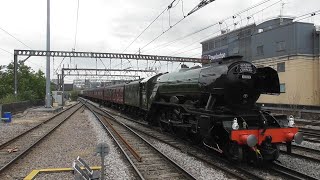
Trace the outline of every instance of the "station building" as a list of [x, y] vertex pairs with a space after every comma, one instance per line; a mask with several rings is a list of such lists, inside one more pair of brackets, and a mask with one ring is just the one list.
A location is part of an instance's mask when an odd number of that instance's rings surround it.
[[285, 104], [308, 105], [320, 105], [320, 63], [319, 59], [320, 53], [320, 40], [319, 36], [320, 32], [320, 28], [311, 23], [299, 22], [293, 20], [293, 18], [286, 18], [282, 17], [269, 20], [259, 24], [253, 24], [231, 31], [224, 31], [220, 35], [202, 42], [202, 57], [210, 59], [212, 61], [228, 56], [237, 55], [242, 55], [245, 60], [253, 62], [258, 67], [263, 67], [268, 66], [274, 68], [278, 72], [280, 80], [280, 88], [281, 94], [278, 96], [262, 95], [257, 102], [264, 103]]

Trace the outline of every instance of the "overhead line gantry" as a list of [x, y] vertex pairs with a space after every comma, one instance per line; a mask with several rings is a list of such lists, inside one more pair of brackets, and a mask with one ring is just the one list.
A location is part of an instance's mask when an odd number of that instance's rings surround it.
[[27, 59], [32, 56], [55, 57], [62, 57], [95, 58], [106, 58], [114, 59], [147, 60], [161, 61], [180, 62], [202, 63], [208, 63], [208, 60], [197, 58], [180, 57], [164, 56], [151, 55], [135, 54], [112, 53], [90, 52], [86, 52], [64, 51], [56, 51], [34, 50], [30, 50], [16, 49], [18, 50], [14, 50], [14, 92], [16, 96], [18, 94], [17, 89], [18, 85], [17, 76], [17, 67], [18, 57], [21, 56], [27, 56]]

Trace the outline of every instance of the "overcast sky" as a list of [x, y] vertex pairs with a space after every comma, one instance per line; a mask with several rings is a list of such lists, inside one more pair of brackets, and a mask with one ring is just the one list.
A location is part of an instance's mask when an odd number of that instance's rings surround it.
[[[253, 13], [255, 21], [260, 22], [279, 15], [283, 3], [283, 15], [296, 16], [320, 10], [320, 0], [282, 0], [271, 0], [262, 5], [244, 12], [237, 16], [235, 22], [239, 21], [239, 25], [234, 27], [232, 18], [226, 20], [222, 27], [216, 25], [202, 32], [184, 39], [168, 46], [160, 46], [176, 39], [218, 22], [262, 1], [263, 0], [216, 0], [183, 20], [158, 39], [141, 50], [141, 54], [170, 55], [188, 57], [200, 57], [201, 53], [200, 42], [216, 35], [219, 30], [227, 26], [231, 29], [241, 27], [253, 21], [248, 22], [245, 18]], [[79, 12], [75, 51], [104, 52], [123, 52], [139, 33], [173, 1], [171, 0], [79, 0]], [[13, 49], [23, 49], [46, 50], [46, 0], [0, 0], [0, 27], [13, 35], [28, 46], [24, 45], [0, 29], [0, 65], [6, 65], [13, 60]], [[62, 50], [71, 51], [75, 43], [76, 21], [78, 0], [51, 0], [51, 50]], [[177, 0], [170, 11], [163, 13], [153, 25], [124, 52], [126, 53], [135, 53], [157, 36], [179, 20], [199, 3], [199, 0]], [[79, 59], [65, 59], [62, 64], [73, 67], [77, 64], [79, 68], [97, 67], [94, 59]], [[45, 57], [32, 57], [25, 62], [35, 70], [40, 69], [44, 71], [45, 63]], [[155, 63], [150, 61], [148, 66], [161, 68], [161, 71], [174, 71], [179, 64]], [[319, 15], [312, 18], [305, 19], [303, 21], [320, 24]], [[121, 69], [120, 60], [112, 60], [111, 67]], [[55, 58], [51, 65], [56, 69], [63, 58]], [[128, 61], [123, 61], [122, 68], [130, 67]], [[139, 62], [139, 68], [146, 68], [146, 62]], [[99, 59], [97, 63], [98, 68], [105, 68]], [[102, 60], [106, 66], [110, 67], [110, 60]], [[132, 66], [137, 66], [136, 61], [131, 61]]]

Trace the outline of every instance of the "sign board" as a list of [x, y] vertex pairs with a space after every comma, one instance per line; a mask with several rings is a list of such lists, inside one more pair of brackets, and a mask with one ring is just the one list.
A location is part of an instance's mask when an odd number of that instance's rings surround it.
[[227, 49], [223, 49], [212, 52], [205, 54], [202, 55], [202, 58], [205, 59], [210, 60], [210, 62], [214, 62], [218, 60], [228, 56], [228, 49], [226, 48]]
[[108, 154], [110, 150], [108, 144], [104, 143], [99, 143], [96, 148], [96, 153], [99, 154], [100, 154], [100, 156], [104, 157]]

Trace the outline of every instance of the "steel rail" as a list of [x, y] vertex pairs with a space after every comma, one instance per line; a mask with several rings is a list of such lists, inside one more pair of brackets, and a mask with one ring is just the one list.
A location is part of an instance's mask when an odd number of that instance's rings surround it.
[[320, 159], [315, 158], [308, 156], [307, 156], [293, 152], [289, 153], [288, 152], [284, 150], [280, 150], [281, 153], [291, 156], [304, 159], [312, 161], [316, 163], [320, 163]]
[[[120, 122], [110, 114], [91, 104], [93, 106], [104, 114], [103, 116], [107, 116], [110, 119], [117, 123], [121, 126], [125, 128], [129, 131], [133, 133], [133, 134], [144, 142], [155, 151], [160, 155], [166, 160], [174, 165], [175, 168], [181, 172], [179, 173], [183, 173], [184, 177], [190, 179], [197, 179], [186, 170], [173, 160], [169, 157], [160, 151], [153, 145], [144, 138], [137, 133], [129, 127], [124, 124]], [[98, 113], [97, 111], [96, 113]]]
[[[235, 177], [239, 179], [246, 179], [249, 177], [253, 179], [263, 180], [265, 179], [261, 177], [238, 166], [233, 165], [229, 162], [225, 161], [223, 162], [229, 165], [233, 166], [234, 169], [245, 174], [246, 174], [247, 177], [245, 178], [240, 175], [236, 173], [235, 173], [229, 169], [221, 166], [221, 165], [213, 163], [214, 162], [209, 161], [198, 156], [193, 153], [187, 151], [186, 153], [191, 156], [195, 158], [205, 162], [221, 170], [222, 171], [224, 171]], [[132, 121], [148, 128], [150, 128], [150, 126], [149, 125], [145, 123], [128, 117], [111, 112], [108, 111], [104, 109], [97, 107], [89, 101], [87, 102], [94, 106], [106, 114], [112, 115], [113, 117], [116, 116]], [[145, 132], [126, 124], [128, 126], [131, 128], [136, 130], [146, 135], [156, 139], [161, 142], [169, 145], [177, 149], [181, 150], [179, 147], [171, 143], [157, 137], [151, 134]], [[158, 130], [152, 129], [153, 130], [157, 131]], [[102, 116], [102, 113], [98, 113], [101, 114]]]
[[[58, 124], [52, 128], [46, 133], [42, 136], [35, 142], [28, 147], [23, 151], [8, 162], [0, 168], [0, 173], [1, 173], [15, 162], [19, 159], [24, 156], [36, 145], [44, 139], [60, 126], [67, 120], [76, 112], [82, 107], [82, 105], [74, 111]], [[67, 111], [62, 111], [65, 112]], [[77, 104], [79, 104], [78, 102]], [[74, 107], [73, 105], [72, 107]], [[19, 137], [21, 137], [20, 135]], [[12, 142], [14, 142], [13, 140]]]
[[70, 109], [78, 104], [79, 104], [79, 102], [62, 111], [49, 118], [43, 122], [42, 122], [31, 128], [16, 136], [5, 142], [0, 145], [0, 149], [4, 148], [6, 146], [22, 136], [28, 133], [37, 128], [53, 119], [58, 116], [62, 114], [68, 110], [70, 110]]
[[112, 125], [107, 119], [108, 118], [103, 117], [103, 118], [105, 121], [109, 126], [115, 133], [126, 146], [132, 154], [137, 160], [137, 161], [141, 162], [141, 157], [137, 151], [135, 150], [134, 149], [119, 133], [120, 132], [116, 131]]
[[[289, 177], [292, 179], [310, 179], [312, 180], [317, 178], [315, 178], [291, 169], [280, 164], [276, 163], [272, 163], [272, 167], [271, 165], [268, 169], [278, 173], [284, 176]], [[120, 115], [108, 112], [108, 111], [101, 109], [99, 109], [105, 113], [109, 114], [113, 114], [120, 117], [133, 121], [142, 125], [148, 126], [148, 125], [139, 121]], [[319, 153], [320, 151], [313, 149], [293, 145], [294, 148], [299, 148], [304, 149], [308, 151], [311, 151]], [[236, 166], [240, 170], [242, 169], [243, 171], [243, 168]], [[253, 172], [252, 174], [254, 175]], [[94, 104], [93, 106], [95, 106]]]
[[313, 177], [299, 172], [284, 166], [278, 163], [275, 162], [270, 165], [269, 169], [273, 171], [283, 175], [291, 179], [302, 180], [306, 180], [304, 179], [311, 180], [317, 180], [317, 179]]
[[[246, 180], [248, 179], [248, 177], [244, 177], [237, 173], [231, 170], [213, 162], [203, 158], [189, 151], [185, 151], [185, 150], [172, 143], [166, 141], [154, 135], [141, 130], [135, 127], [131, 126], [127, 124], [127, 126], [128, 126], [136, 131], [140, 131], [138, 132], [141, 133], [154, 139], [162, 143], [169, 145], [173, 148], [186, 153], [187, 154], [198, 160], [208, 164], [212, 166], [214, 168], [216, 168], [227, 173], [236, 178]], [[265, 179], [261, 177], [251, 173], [246, 175], [249, 176], [253, 179], [258, 180], [256, 179], [263, 180]]]
[[89, 111], [90, 110], [91, 114], [92, 112], [93, 114], [103, 127], [106, 131], [112, 138], [116, 144], [120, 149], [122, 153], [123, 153], [127, 160], [133, 168], [135, 172], [136, 172], [138, 176], [141, 180], [145, 180], [138, 168], [136, 166], [130, 158], [129, 155], [128, 155], [120, 144], [119, 142], [114, 136], [108, 128], [103, 122], [102, 120], [92, 108], [87, 105], [88, 102], [86, 101], [87, 102], [82, 102], [83, 101], [81, 98], [80, 101], [81, 102], [85, 105]]
[[296, 149], [302, 150], [312, 153], [320, 155], [320, 150], [310, 148], [302, 146], [300, 146], [292, 144], [292, 147]]

